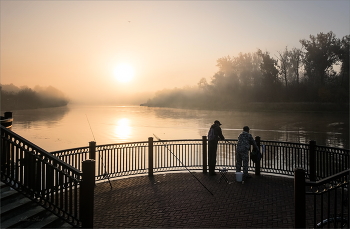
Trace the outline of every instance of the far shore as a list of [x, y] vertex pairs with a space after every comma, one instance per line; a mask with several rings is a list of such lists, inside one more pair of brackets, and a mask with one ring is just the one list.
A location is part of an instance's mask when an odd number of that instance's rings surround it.
[[[140, 106], [155, 107], [173, 108], [186, 109], [211, 110], [218, 110], [222, 111], [226, 110], [228, 111], [232, 111], [257, 112], [255, 111], [262, 112], [324, 112], [331, 113], [329, 112], [342, 113], [349, 113], [349, 104], [341, 103], [273, 103], [251, 102], [253, 103], [239, 104], [228, 104], [224, 105], [220, 104], [211, 104], [206, 106], [200, 105], [194, 105], [188, 106], [184, 105], [180, 106], [164, 106], [150, 105], [146, 103], [140, 105]], [[65, 107], [69, 104], [62, 106], [40, 107], [27, 107], [23, 108], [19, 107], [11, 107], [11, 109], [1, 106], [1, 113], [9, 111], [33, 109], [46, 108], [50, 108]]]
[[251, 102], [253, 103], [239, 104], [229, 104], [225, 105], [219, 104], [211, 104], [206, 107], [198, 106], [159, 106], [155, 105], [141, 104], [141, 106], [158, 107], [180, 108], [187, 109], [194, 109], [217, 110], [235, 110], [251, 112], [257, 111], [262, 112], [328, 112], [345, 113], [349, 113], [349, 104], [343, 103], [273, 103]]

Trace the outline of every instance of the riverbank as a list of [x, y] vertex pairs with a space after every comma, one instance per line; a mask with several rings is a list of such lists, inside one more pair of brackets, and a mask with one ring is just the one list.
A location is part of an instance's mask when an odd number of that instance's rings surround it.
[[[197, 105], [185, 106], [187, 105], [181, 106], [167, 106], [166, 107], [173, 108], [194, 109], [217, 110], [228, 111], [232, 110], [236, 110], [248, 112], [257, 112], [255, 111], [262, 112], [330, 112], [345, 113], [349, 113], [349, 104], [339, 103], [269, 103], [256, 102], [252, 103], [237, 103], [233, 104], [231, 103], [223, 105], [224, 104], [208, 104], [205, 107], [200, 105], [196, 106]], [[141, 106], [158, 107], [153, 105], [141, 104]], [[158, 106], [161, 107], [165, 107], [165, 106]]]
[[40, 109], [45, 108], [54, 108], [67, 107], [68, 103], [67, 104], [57, 105], [42, 105], [30, 106], [32, 105], [25, 106], [9, 105], [10, 106], [6, 105], [5, 106], [1, 104], [0, 111], [2, 113], [6, 112], [10, 112], [24, 110]]

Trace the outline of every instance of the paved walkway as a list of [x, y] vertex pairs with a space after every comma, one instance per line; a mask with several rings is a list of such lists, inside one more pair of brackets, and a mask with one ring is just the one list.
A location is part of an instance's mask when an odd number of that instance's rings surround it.
[[230, 171], [227, 175], [232, 184], [228, 184], [224, 182], [218, 183], [220, 176], [209, 176], [199, 172], [193, 173], [210, 191], [204, 188], [189, 172], [183, 173], [170, 173], [154, 175], [154, 177], [142, 176], [120, 179], [112, 181], [112, 191], [108, 182], [98, 183], [95, 189], [94, 227], [103, 228], [144, 228], [148, 227], [155, 228], [229, 228], [287, 228], [294, 228], [294, 182], [293, 178], [287, 178], [267, 175], [255, 176], [243, 184], [235, 181], [235, 173]]

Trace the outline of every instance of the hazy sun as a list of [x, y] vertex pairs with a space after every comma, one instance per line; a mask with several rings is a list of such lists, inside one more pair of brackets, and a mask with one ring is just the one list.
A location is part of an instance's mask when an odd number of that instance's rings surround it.
[[114, 73], [114, 74], [116, 78], [119, 82], [128, 82], [132, 80], [134, 76], [134, 70], [132, 66], [126, 63], [121, 63], [115, 68]]

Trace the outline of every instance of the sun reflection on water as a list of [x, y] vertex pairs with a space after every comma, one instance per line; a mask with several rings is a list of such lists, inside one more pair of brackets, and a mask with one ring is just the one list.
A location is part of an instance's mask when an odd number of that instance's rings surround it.
[[117, 125], [115, 126], [114, 133], [116, 138], [122, 140], [126, 140], [130, 138], [132, 130], [131, 129], [130, 124], [130, 120], [127, 118], [122, 118], [117, 121]]

